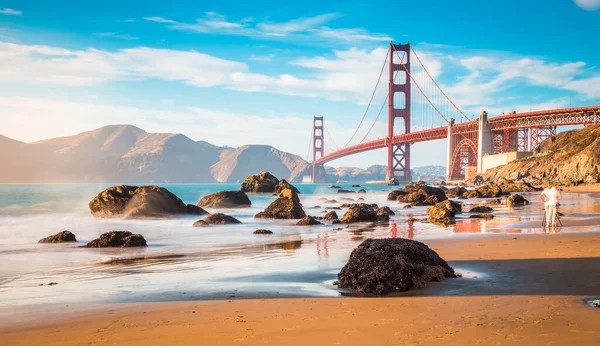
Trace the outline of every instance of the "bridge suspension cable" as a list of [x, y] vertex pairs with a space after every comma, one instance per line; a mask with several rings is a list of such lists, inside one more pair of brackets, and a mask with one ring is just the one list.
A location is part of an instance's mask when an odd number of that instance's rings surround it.
[[325, 121], [323, 119], [323, 125], [327, 134], [336, 148], [336, 150], [339, 150], [341, 148], [335, 141], [333, 137], [329, 131]]
[[371, 97], [363, 115], [360, 122], [355, 131], [351, 137], [343, 147], [347, 147], [356, 135], [358, 132], [368, 112], [376, 92], [380, 83], [381, 78], [387, 62], [389, 50], [390, 49], [389, 47], [386, 53], [386, 57], [383, 63], [377, 82], [373, 91]]

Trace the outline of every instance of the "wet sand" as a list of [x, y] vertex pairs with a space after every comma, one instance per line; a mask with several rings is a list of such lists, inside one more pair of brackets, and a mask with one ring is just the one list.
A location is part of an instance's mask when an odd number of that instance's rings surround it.
[[222, 345], [226, 344], [357, 345], [375, 344], [392, 345], [414, 344], [459, 345], [505, 345], [509, 344], [532, 345], [595, 345], [600, 341], [600, 309], [588, 306], [585, 301], [600, 296], [600, 233], [551, 233], [526, 235], [499, 235], [426, 241], [464, 277], [431, 284], [428, 288], [385, 298], [352, 298], [268, 299], [131, 304], [112, 304], [79, 316], [64, 316], [64, 320], [33, 322], [7, 327], [0, 327], [0, 344], [8, 345], [31, 344], [59, 345], [110, 344], [128, 345], [191, 344]]
[[596, 193], [600, 193], [600, 183], [596, 184], [591, 184], [574, 186], [570, 187], [566, 187], [562, 188], [563, 191], [572, 192], [585, 192]]

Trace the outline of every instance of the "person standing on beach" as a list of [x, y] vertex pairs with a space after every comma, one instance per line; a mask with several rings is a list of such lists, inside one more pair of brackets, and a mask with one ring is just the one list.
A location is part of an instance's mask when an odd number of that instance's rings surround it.
[[553, 187], [547, 188], [540, 194], [540, 199], [545, 202], [545, 209], [546, 227], [551, 225], [554, 229], [556, 227], [557, 211], [558, 204], [561, 197], [560, 193], [556, 187], [552, 186]]

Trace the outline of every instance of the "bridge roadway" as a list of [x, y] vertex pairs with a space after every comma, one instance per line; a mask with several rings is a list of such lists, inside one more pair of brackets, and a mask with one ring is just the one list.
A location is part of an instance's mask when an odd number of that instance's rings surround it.
[[[554, 126], [582, 125], [594, 123], [600, 123], [600, 106], [590, 106], [586, 107], [569, 108], [517, 113], [492, 117], [487, 120], [491, 131], [511, 130], [515, 129]], [[318, 159], [314, 162], [315, 166], [347, 156], [376, 149], [386, 148], [388, 144], [388, 138], [379, 139], [344, 148], [326, 155]], [[393, 136], [391, 140], [393, 144], [408, 143], [414, 143], [447, 138], [448, 132], [448, 126], [417, 131], [406, 134], [401, 134]], [[478, 120], [471, 121], [452, 125], [452, 130], [453, 134], [464, 134], [478, 130]]]

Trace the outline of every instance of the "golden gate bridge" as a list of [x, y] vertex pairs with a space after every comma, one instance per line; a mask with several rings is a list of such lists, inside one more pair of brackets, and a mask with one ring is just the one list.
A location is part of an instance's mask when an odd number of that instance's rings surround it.
[[[405, 183], [411, 181], [410, 164], [411, 144], [421, 142], [442, 139], [447, 139], [447, 180], [452, 181], [466, 179], [483, 172], [482, 161], [483, 155], [510, 152], [526, 152], [535, 150], [543, 140], [556, 134], [557, 126], [585, 125], [600, 123], [600, 106], [592, 106], [533, 111], [490, 117], [483, 111], [476, 120], [468, 117], [448, 96], [431, 75], [410, 43], [404, 44], [395, 44], [391, 42], [369, 102], [357, 128], [345, 145], [325, 154], [325, 134], [332, 138], [322, 116], [315, 116], [313, 120], [312, 144], [312, 181], [316, 182], [322, 179], [324, 174], [323, 164], [347, 156], [372, 150], [387, 148], [387, 182], [395, 181]], [[388, 88], [387, 95], [368, 131], [358, 143], [351, 145], [363, 123], [368, 112], [372, 105], [386, 66], [388, 71]], [[387, 132], [385, 137], [373, 140], [367, 140], [374, 127], [387, 104]]]

